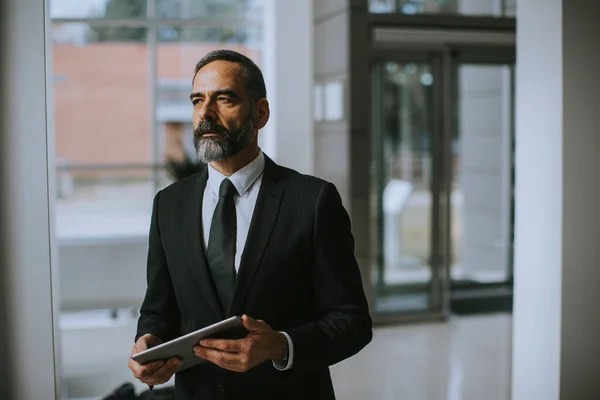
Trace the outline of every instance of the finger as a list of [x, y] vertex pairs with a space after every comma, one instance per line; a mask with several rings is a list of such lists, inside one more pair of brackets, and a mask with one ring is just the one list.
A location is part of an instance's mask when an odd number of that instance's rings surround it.
[[205, 347], [212, 348], [226, 352], [236, 353], [240, 351], [242, 347], [241, 340], [212, 339], [204, 339], [199, 342], [200, 346]]
[[156, 385], [164, 383], [168, 381], [176, 371], [183, 363], [179, 358], [174, 357], [170, 359], [158, 370], [152, 374], [141, 379], [142, 382], [151, 385]]
[[165, 365], [165, 361], [159, 360], [161, 361], [157, 361], [142, 365], [141, 368], [141, 377], [146, 377], [150, 376], [154, 374], [161, 368]]
[[138, 353], [147, 349], [148, 347], [146, 343], [144, 342], [140, 342], [135, 344], [132, 352], [133, 354]]
[[128, 365], [130, 369], [131, 369], [133, 373], [135, 378], [140, 379], [149, 375], [153, 373], [164, 365], [164, 361], [157, 361], [143, 365], [139, 364], [134, 360], [130, 358]]
[[256, 320], [246, 315], [242, 315], [242, 322], [244, 326], [248, 331], [253, 332], [264, 332], [269, 330], [271, 328], [263, 321]]
[[138, 353], [147, 349], [146, 343], [145, 343], [140, 340], [134, 344], [134, 345], [131, 352], [131, 355]]
[[158, 370], [153, 374], [144, 378], [143, 378], [142, 382], [151, 385], [156, 385], [164, 383], [168, 381], [182, 364], [183, 362], [178, 358], [175, 357], [170, 359]]
[[152, 339], [149, 335], [144, 335], [139, 338], [136, 342], [134, 346], [134, 347], [137, 351], [135, 352], [140, 352], [149, 348], [151, 344], [151, 343], [148, 342]]
[[142, 376], [142, 369], [141, 371], [142, 366], [138, 363], [132, 359], [130, 357], [129, 361], [128, 366], [133, 373], [133, 375], [136, 379], [140, 379]]
[[233, 371], [239, 372], [246, 371], [249, 367], [249, 358], [247, 354], [228, 353], [219, 350], [198, 346], [194, 346], [194, 352], [197, 356], [206, 360], [222, 368]]
[[151, 348], [162, 343], [162, 340], [159, 338], [153, 335], [149, 334], [143, 336], [145, 344], [146, 344], [148, 348]]

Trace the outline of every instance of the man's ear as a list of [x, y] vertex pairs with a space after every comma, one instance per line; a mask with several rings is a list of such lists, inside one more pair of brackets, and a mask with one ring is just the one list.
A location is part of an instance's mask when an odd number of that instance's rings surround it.
[[267, 99], [263, 98], [256, 103], [255, 127], [258, 130], [262, 129], [268, 121], [270, 116], [270, 108]]

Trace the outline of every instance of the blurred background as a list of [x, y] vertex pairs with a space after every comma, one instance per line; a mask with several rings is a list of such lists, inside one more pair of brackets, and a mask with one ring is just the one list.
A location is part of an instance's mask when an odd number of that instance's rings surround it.
[[[517, 86], [517, 0], [47, 0], [45, 11], [49, 187], [52, 287], [56, 386], [61, 400], [102, 400], [123, 383], [132, 383], [138, 394], [148, 388], [134, 380], [127, 366], [145, 287], [146, 251], [152, 204], [155, 193], [179, 178], [168, 170], [168, 163], [194, 157], [189, 96], [195, 63], [210, 50], [222, 48], [237, 50], [254, 60], [264, 72], [272, 117], [260, 134], [260, 147], [278, 163], [335, 183], [352, 220], [358, 260], [375, 325], [374, 341], [356, 356], [331, 367], [338, 399], [467, 400], [508, 400], [513, 389], [517, 353], [521, 374], [547, 364], [548, 347], [536, 347], [538, 358], [526, 356], [541, 333], [550, 332], [547, 343], [560, 344], [560, 308], [561, 262], [561, 213], [586, 206], [580, 198], [563, 209], [552, 188], [563, 196], [562, 187], [545, 177], [561, 176], [555, 158], [533, 154], [560, 155], [562, 147], [552, 147], [562, 120], [547, 84], [563, 76], [551, 51], [542, 52], [539, 65], [532, 61], [540, 43], [561, 43], [556, 37], [537, 34], [559, 22], [561, 1], [533, 1], [519, 10], [531, 27], [520, 39], [531, 55], [520, 71], [529, 77]], [[521, 304], [520, 335], [514, 333], [513, 314], [515, 250], [517, 173], [517, 87], [523, 88], [521, 101], [544, 134], [530, 136], [539, 129], [522, 119], [522, 160], [521, 211], [521, 230], [521, 266]], [[570, 231], [574, 238], [593, 238], [594, 225], [572, 210]], [[585, 19], [585, 0], [564, 19], [574, 28]], [[586, 284], [584, 279], [563, 287], [582, 301], [568, 306], [588, 305], [576, 292]], [[569, 176], [592, 182], [592, 169], [577, 166]], [[588, 254], [571, 265], [596, 265], [591, 251], [578, 250], [567, 254]], [[520, 399], [551, 399], [520, 385]], [[547, 288], [558, 294], [540, 311]], [[570, 43], [591, 49], [593, 45], [573, 35]], [[542, 101], [547, 114], [533, 114]], [[583, 79], [572, 84], [584, 93]], [[513, 348], [513, 338], [520, 338], [521, 348]], [[584, 50], [572, 59], [585, 60]], [[548, 10], [550, 18], [536, 22]], [[545, 172], [533, 173], [538, 163]]]

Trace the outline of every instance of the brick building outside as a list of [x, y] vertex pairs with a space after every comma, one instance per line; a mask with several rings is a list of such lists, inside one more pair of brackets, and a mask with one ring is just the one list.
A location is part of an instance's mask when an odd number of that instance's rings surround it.
[[[53, 48], [54, 102], [56, 159], [59, 166], [70, 166], [69, 174], [77, 179], [102, 174], [97, 170], [77, 169], [77, 167], [126, 165], [131, 164], [152, 166], [164, 162], [167, 156], [178, 158], [182, 156], [182, 150], [191, 146], [191, 117], [192, 109], [189, 99], [192, 76], [196, 62], [209, 51], [225, 47], [247, 55], [260, 65], [260, 51], [247, 47], [205, 43], [157, 43], [156, 48], [156, 83], [152, 73], [152, 51], [146, 43], [106, 42], [81, 45], [55, 43]], [[152, 123], [157, 123], [159, 156], [155, 161]], [[138, 175], [140, 170], [123, 170], [119, 173]], [[156, 88], [156, 107], [153, 111], [153, 88]]]

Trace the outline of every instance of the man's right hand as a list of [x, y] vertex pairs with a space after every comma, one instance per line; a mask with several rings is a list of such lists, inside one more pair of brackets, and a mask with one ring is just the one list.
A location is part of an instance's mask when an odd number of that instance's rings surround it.
[[[182, 362], [179, 358], [175, 357], [168, 360], [162, 361], [156, 361], [142, 365], [131, 358], [129, 360], [128, 366], [132, 371], [135, 378], [150, 386], [154, 386], [168, 382]], [[163, 342], [157, 337], [147, 333], [139, 338], [133, 347], [131, 355], [133, 355], [149, 348], [157, 345]]]

